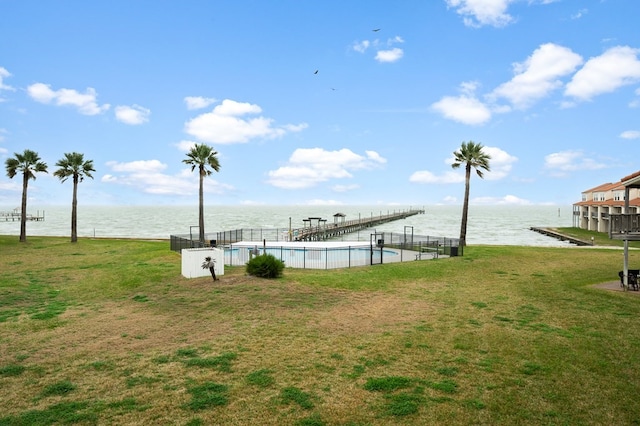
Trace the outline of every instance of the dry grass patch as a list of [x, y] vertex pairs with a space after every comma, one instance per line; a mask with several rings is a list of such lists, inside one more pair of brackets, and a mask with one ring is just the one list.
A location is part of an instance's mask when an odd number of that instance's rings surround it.
[[[640, 411], [632, 397], [640, 392], [640, 330], [634, 325], [640, 312], [640, 298], [590, 287], [617, 272], [621, 255], [610, 250], [467, 247], [464, 257], [335, 271], [286, 270], [283, 279], [267, 280], [245, 276], [243, 268], [227, 268], [220, 281], [213, 283], [210, 278], [186, 280], [179, 273], [179, 258], [163, 243], [120, 241], [83, 241], [77, 246], [51, 239], [31, 239], [27, 246], [0, 240], [10, 251], [0, 261], [4, 273], [0, 288], [0, 424], [257, 424], [443, 424], [630, 424], [640, 420]], [[46, 249], [49, 263], [26, 266], [26, 261]]]

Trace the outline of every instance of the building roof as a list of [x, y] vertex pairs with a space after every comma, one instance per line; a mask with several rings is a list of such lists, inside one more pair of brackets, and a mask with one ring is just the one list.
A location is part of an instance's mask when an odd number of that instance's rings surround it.
[[610, 183], [604, 183], [606, 184], [602, 184], [590, 189], [581, 192], [585, 193], [600, 192], [606, 190], [602, 188], [606, 188], [614, 184]]
[[630, 175], [626, 176], [621, 179], [621, 182], [624, 186], [629, 187], [640, 187], [640, 171], [638, 171]]
[[[624, 207], [624, 200], [617, 200], [610, 199], [603, 201], [581, 201], [572, 204], [575, 206], [607, 206], [612, 207], [617, 206]], [[634, 198], [629, 200], [629, 207], [640, 207], [640, 198]]]
[[617, 189], [624, 189], [625, 186], [640, 187], [640, 170], [634, 173], [624, 177], [620, 181], [613, 183], [612, 182], [601, 184], [595, 187], [582, 191], [582, 193], [587, 193], [600, 192]]

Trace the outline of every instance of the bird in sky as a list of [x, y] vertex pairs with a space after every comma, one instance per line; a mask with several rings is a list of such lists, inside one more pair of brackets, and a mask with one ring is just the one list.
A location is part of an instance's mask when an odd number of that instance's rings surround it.
[[314, 74], [318, 74], [318, 71], [320, 70], [315, 70]]
[[376, 32], [380, 31], [380, 28], [376, 28], [378, 29], [374, 29], [371, 31]]

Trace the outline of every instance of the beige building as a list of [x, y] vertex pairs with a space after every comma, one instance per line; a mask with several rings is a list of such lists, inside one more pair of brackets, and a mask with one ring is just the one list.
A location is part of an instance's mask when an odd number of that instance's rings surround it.
[[[610, 215], [621, 214], [640, 214], [640, 188], [628, 184], [640, 180], [640, 171], [630, 175], [622, 178], [619, 182], [613, 183], [606, 183], [582, 192], [582, 201], [573, 204], [573, 226], [584, 229], [600, 232], [609, 232], [610, 220]], [[625, 195], [628, 191], [629, 197], [627, 212], [625, 210]]]

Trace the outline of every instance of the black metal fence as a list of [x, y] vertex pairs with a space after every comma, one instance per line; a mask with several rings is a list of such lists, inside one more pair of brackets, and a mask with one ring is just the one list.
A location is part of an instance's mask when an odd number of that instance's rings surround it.
[[386, 262], [400, 262], [404, 251], [373, 246], [367, 246], [359, 245], [355, 246], [327, 247], [297, 245], [277, 246], [266, 246], [256, 245], [252, 247], [245, 244], [239, 245], [232, 245], [225, 247], [224, 261], [225, 265], [238, 266], [243, 266], [255, 256], [269, 254], [284, 262], [286, 267], [305, 269], [331, 269], [364, 266]]
[[[443, 256], [460, 256], [464, 254], [458, 239], [444, 237], [424, 236], [402, 233], [363, 231], [356, 232], [331, 241], [360, 242], [369, 244], [356, 244], [343, 247], [321, 247], [301, 244], [294, 247], [284, 244], [280, 246], [272, 243], [289, 241], [287, 228], [264, 229], [242, 229], [206, 234], [204, 242], [199, 241], [199, 237], [191, 234], [170, 235], [171, 250], [179, 252], [185, 248], [222, 247], [225, 251], [225, 265], [244, 265], [253, 256], [266, 253], [271, 254], [284, 261], [286, 266], [311, 269], [328, 269], [386, 263], [433, 259]], [[257, 243], [251, 246], [235, 244], [241, 241]]]

